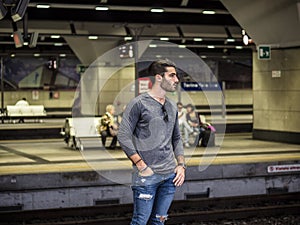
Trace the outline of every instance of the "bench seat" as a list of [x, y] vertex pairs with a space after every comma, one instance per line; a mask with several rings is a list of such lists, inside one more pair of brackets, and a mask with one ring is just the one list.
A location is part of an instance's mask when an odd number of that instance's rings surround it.
[[8, 105], [7, 105], [6, 110], [6, 116], [10, 118], [23, 117], [33, 117], [35, 118], [48, 116], [45, 110], [43, 105], [22, 106]]

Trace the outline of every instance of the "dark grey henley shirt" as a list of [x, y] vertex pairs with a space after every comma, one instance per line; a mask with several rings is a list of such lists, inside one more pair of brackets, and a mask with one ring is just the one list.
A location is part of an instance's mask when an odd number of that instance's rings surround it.
[[167, 98], [165, 102], [164, 107], [167, 113], [168, 120], [166, 122], [164, 111], [163, 113], [162, 105], [147, 93], [143, 93], [134, 99], [127, 105], [119, 128], [118, 137], [119, 142], [122, 148], [128, 157], [129, 157], [137, 152], [145, 162], [155, 173], [164, 174], [172, 173], [177, 165], [175, 158], [181, 155], [184, 156], [183, 146], [179, 129], [177, 108], [176, 104]]

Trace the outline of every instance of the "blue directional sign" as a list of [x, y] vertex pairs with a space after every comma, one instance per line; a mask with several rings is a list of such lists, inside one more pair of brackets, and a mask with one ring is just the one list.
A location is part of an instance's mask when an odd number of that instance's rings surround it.
[[183, 82], [182, 81], [181, 86], [184, 91], [220, 91], [222, 89], [222, 85], [219, 84], [221, 83], [215, 82]]

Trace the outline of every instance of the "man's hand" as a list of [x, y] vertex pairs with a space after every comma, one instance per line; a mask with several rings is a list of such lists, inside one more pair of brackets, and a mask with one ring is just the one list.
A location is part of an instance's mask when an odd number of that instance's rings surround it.
[[180, 186], [184, 183], [185, 177], [185, 169], [184, 167], [179, 165], [179, 166], [176, 167], [174, 173], [175, 171], [176, 175], [174, 179], [173, 180], [174, 185], [176, 186]]
[[147, 168], [139, 172], [139, 175], [144, 177], [151, 176], [154, 174], [153, 170], [149, 167], [147, 165]]

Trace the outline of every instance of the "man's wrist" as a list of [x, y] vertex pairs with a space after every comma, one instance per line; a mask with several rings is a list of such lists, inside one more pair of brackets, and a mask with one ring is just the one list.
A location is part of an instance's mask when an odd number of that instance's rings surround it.
[[146, 166], [138, 171], [140, 172], [141, 173], [142, 173], [148, 169], [148, 166]]
[[178, 163], [177, 167], [178, 166], [180, 166], [184, 168], [185, 170], [187, 167], [185, 163]]
[[141, 157], [140, 159], [133, 163], [136, 165], [143, 160], [142, 159]]
[[144, 170], [147, 166], [147, 164], [142, 160], [140, 160], [140, 161], [135, 164], [135, 165], [139, 171]]

